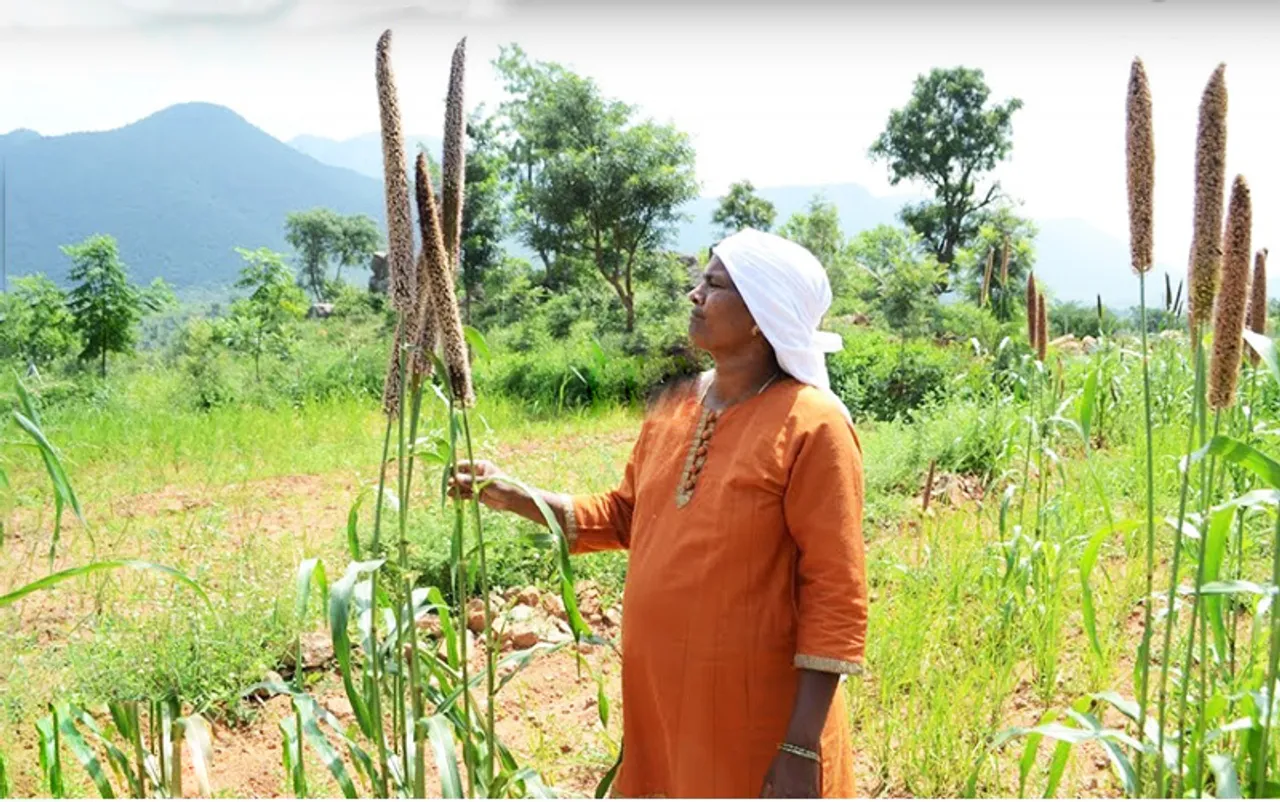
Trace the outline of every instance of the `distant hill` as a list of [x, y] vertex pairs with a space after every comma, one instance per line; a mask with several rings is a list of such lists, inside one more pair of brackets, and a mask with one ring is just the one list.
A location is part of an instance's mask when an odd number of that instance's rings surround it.
[[[242, 263], [233, 248], [265, 246], [288, 252], [282, 225], [288, 212], [322, 206], [344, 213], [365, 213], [383, 225], [381, 146], [376, 133], [341, 141], [305, 136], [283, 144], [225, 107], [199, 103], [176, 105], [118, 130], [47, 137], [23, 128], [0, 137], [0, 155], [7, 169], [9, 275], [43, 272], [62, 282], [69, 262], [58, 248], [97, 233], [114, 234], [135, 280], [146, 282], [159, 275], [177, 287], [218, 287], [233, 280]], [[1081, 220], [1041, 219], [1037, 273], [1057, 299], [1091, 303], [1098, 292], [1109, 306], [1121, 308], [1136, 303], [1137, 289], [1128, 268], [1127, 243]], [[843, 230], [850, 235], [883, 223], [892, 223], [908, 196], [880, 197], [855, 184], [760, 188], [760, 193], [777, 205], [779, 224], [821, 192], [839, 208]], [[710, 219], [718, 199], [707, 197], [691, 202], [685, 210], [693, 218], [680, 228], [672, 245], [685, 253], [703, 253], [718, 235]], [[412, 157], [420, 141], [439, 159], [439, 137], [408, 136], [407, 156]], [[1154, 272], [1161, 284], [1166, 267], [1158, 264]]]
[[[379, 133], [367, 133], [350, 139], [338, 140], [304, 134], [288, 141], [289, 145], [323, 163], [333, 166], [346, 168], [381, 182], [384, 174], [381, 140]], [[442, 141], [441, 137], [409, 135], [405, 137], [406, 159], [411, 164], [416, 157], [419, 144], [425, 146], [433, 158], [440, 161], [442, 152]]]
[[[1128, 244], [1080, 219], [1037, 219], [1040, 233], [1037, 239], [1037, 275], [1052, 292], [1054, 299], [1092, 303], [1099, 292], [1107, 305], [1121, 310], [1138, 302], [1137, 284], [1128, 268]], [[878, 196], [856, 183], [800, 186], [760, 187], [756, 190], [778, 208], [777, 225], [781, 225], [791, 214], [804, 210], [816, 193], [838, 206], [843, 231], [849, 236], [881, 224], [898, 224], [897, 213], [905, 203], [920, 199], [911, 195]], [[299, 137], [290, 144], [326, 163], [356, 169], [373, 177], [381, 176], [381, 146], [377, 134], [371, 133], [340, 142], [316, 137]], [[703, 253], [720, 235], [711, 219], [719, 198], [701, 197], [687, 205], [684, 211], [693, 218], [680, 226], [672, 246], [685, 254]], [[440, 139], [428, 137], [407, 137], [409, 143], [423, 142], [438, 157]], [[1155, 266], [1154, 277], [1163, 285], [1162, 271], [1169, 270], [1175, 277], [1179, 274], [1162, 265]], [[511, 252], [527, 255], [524, 248], [511, 242]]]
[[384, 217], [381, 183], [352, 171], [323, 164], [268, 135], [227, 108], [193, 102], [171, 107], [130, 125], [110, 131], [47, 137], [21, 130], [0, 137], [0, 153], [7, 171], [8, 223], [8, 269], [11, 276], [41, 271], [61, 282], [70, 263], [58, 248], [101, 232], [115, 236], [135, 281], [147, 282], [159, 275], [177, 287], [222, 285], [234, 279], [242, 263], [234, 248], [265, 246], [288, 252], [282, 228], [288, 212], [324, 205], [343, 213], [366, 213], [381, 223]]

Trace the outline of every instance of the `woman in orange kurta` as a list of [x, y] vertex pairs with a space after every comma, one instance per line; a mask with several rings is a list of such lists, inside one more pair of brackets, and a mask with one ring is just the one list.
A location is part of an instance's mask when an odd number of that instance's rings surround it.
[[[817, 327], [831, 300], [825, 272], [807, 251], [772, 235], [747, 230], [719, 244], [699, 286], [692, 292], [691, 339], [715, 358], [715, 370], [665, 394], [650, 408], [618, 489], [601, 494], [569, 496], [537, 491], [557, 517], [574, 553], [629, 549], [622, 641], [623, 761], [614, 787], [617, 796], [716, 797], [849, 797], [855, 794], [847, 710], [837, 692], [840, 676], [859, 672], [864, 653], [868, 599], [861, 527], [863, 492], [861, 449], [845, 408], [828, 390], [821, 353], [831, 342]], [[456, 485], [464, 496], [479, 482], [484, 503], [545, 523], [536, 503], [488, 461], [466, 468]]]

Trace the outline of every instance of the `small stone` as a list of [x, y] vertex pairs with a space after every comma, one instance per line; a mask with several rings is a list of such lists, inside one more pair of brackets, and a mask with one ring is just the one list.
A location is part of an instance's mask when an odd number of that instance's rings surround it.
[[512, 622], [519, 623], [531, 621], [534, 615], [534, 610], [531, 606], [521, 603], [514, 607], [510, 612], [508, 617]]
[[430, 636], [439, 637], [442, 635], [442, 629], [440, 621], [438, 617], [434, 615], [429, 615], [417, 622], [418, 630]]
[[329, 633], [325, 632], [304, 633], [300, 638], [302, 657], [302, 668], [308, 670], [324, 668], [335, 656]]
[[516, 601], [520, 604], [530, 607], [534, 607], [538, 606], [540, 599], [540, 594], [537, 588], [533, 586], [528, 586], [519, 592]]
[[353, 715], [353, 709], [348, 698], [344, 696], [335, 696], [324, 701], [323, 706], [333, 714], [338, 717], [349, 717]]
[[565, 743], [560, 745], [560, 753], [568, 755], [572, 750], [572, 744]]
[[621, 612], [618, 608], [614, 607], [606, 611], [603, 615], [603, 620], [606, 625], [613, 626], [620, 626], [622, 622], [622, 616]]
[[511, 643], [514, 648], [519, 649], [527, 649], [536, 646], [540, 640], [538, 633], [534, 628], [525, 624], [519, 624], [511, 631]]
[[542, 599], [542, 607], [547, 614], [558, 619], [563, 619], [567, 615], [564, 603], [560, 596], [549, 594]]
[[473, 610], [469, 613], [468, 620], [468, 628], [471, 632], [478, 633], [482, 632], [485, 628], [486, 618], [483, 608], [477, 610]]

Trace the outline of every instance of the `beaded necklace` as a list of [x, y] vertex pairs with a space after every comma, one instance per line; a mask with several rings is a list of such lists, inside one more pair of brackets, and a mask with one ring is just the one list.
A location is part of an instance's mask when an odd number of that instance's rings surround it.
[[[721, 413], [705, 405], [705, 399], [712, 383], [709, 377], [700, 392], [698, 400], [702, 410], [676, 492], [676, 507], [684, 508], [691, 500], [699, 477], [707, 459], [710, 438], [714, 432]], [[761, 395], [780, 375], [780, 371], [776, 371], [753, 395], [747, 396], [734, 402], [735, 404], [752, 397]]]

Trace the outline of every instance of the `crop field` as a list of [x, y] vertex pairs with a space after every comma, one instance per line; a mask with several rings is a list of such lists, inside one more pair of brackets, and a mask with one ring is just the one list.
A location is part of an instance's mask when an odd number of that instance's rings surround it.
[[[66, 247], [74, 290], [27, 278], [0, 299], [0, 526], [0, 797], [593, 797], [608, 794], [622, 751], [621, 652], [627, 553], [570, 555], [564, 532], [491, 511], [445, 491], [460, 462], [487, 458], [527, 485], [564, 493], [602, 493], [618, 486], [654, 389], [710, 365], [687, 342], [688, 293], [706, 258], [675, 259], [658, 236], [641, 253], [598, 255], [625, 226], [582, 234], [612, 210], [576, 209], [591, 170], [556, 188], [557, 175], [613, 157], [626, 186], [671, 211], [692, 196], [691, 151], [673, 129], [635, 124], [566, 159], [542, 139], [567, 108], [615, 125], [623, 111], [600, 112], [595, 85], [510, 49], [499, 58], [512, 97], [495, 127], [470, 118], [463, 152], [465, 42], [452, 54], [441, 165], [425, 149], [411, 160], [400, 124], [388, 31], [374, 53], [388, 230], [318, 209], [286, 222], [300, 276], [270, 249], [240, 250], [244, 265], [226, 310], [130, 285], [110, 236]], [[1115, 82], [1125, 106], [1130, 263], [1119, 265], [1143, 300], [1126, 312], [1059, 301], [1037, 277], [1028, 226], [1006, 206], [970, 223], [967, 242], [932, 243], [920, 232], [883, 226], [847, 240], [820, 202], [779, 229], [823, 256], [835, 297], [826, 324], [845, 344], [827, 359], [832, 389], [852, 410], [865, 468], [864, 529], [871, 605], [865, 672], [840, 685], [835, 702], [850, 712], [858, 793], [865, 797], [1278, 797], [1280, 743], [1272, 703], [1280, 661], [1280, 358], [1272, 341], [1264, 244], [1256, 241], [1248, 180], [1226, 174], [1226, 73], [1209, 75], [1198, 112], [1194, 237], [1185, 278], [1152, 270], [1152, 97], [1141, 60]], [[597, 248], [559, 241], [541, 270], [488, 252], [506, 231], [487, 231], [483, 194], [501, 185], [524, 209], [506, 226], [535, 246], [574, 230]], [[910, 148], [898, 126], [925, 125], [930, 91], [969, 97], [982, 75], [961, 69], [921, 82], [872, 152]], [[327, 268], [355, 265], [385, 233], [381, 289], [328, 280]], [[724, 228], [773, 223], [748, 183], [724, 200]], [[990, 112], [994, 137], [1005, 137], [1013, 104]]]

